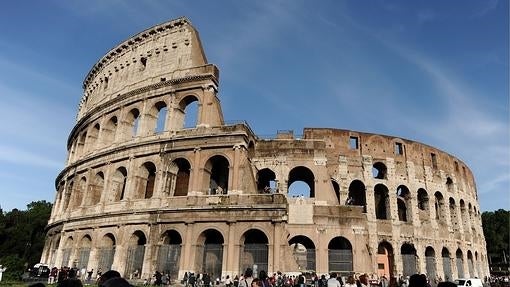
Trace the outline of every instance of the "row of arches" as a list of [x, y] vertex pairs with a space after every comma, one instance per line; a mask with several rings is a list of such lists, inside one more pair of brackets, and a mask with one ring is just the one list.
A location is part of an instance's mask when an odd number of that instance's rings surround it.
[[160, 133], [169, 130], [176, 130], [195, 127], [197, 123], [200, 103], [199, 98], [193, 95], [187, 95], [174, 105], [167, 103], [168, 99], [161, 99], [144, 108], [144, 103], [141, 102], [124, 109], [118, 110], [102, 117], [85, 127], [76, 137], [69, 152], [69, 160], [71, 162], [92, 151], [98, 148], [109, 146], [113, 143], [118, 142], [126, 141], [138, 136], [148, 136]]
[[[143, 231], [139, 230], [132, 232], [125, 242], [118, 242], [114, 233], [107, 233], [101, 236], [94, 243], [90, 235], [84, 235], [76, 242], [73, 236], [67, 237], [61, 249], [60, 263], [54, 260], [60, 243], [57, 239], [49, 255], [54, 265], [73, 266], [80, 268], [100, 268], [104, 270], [125, 266], [123, 271], [125, 276], [143, 271], [145, 262], [156, 262], [154, 268], [178, 278], [180, 269], [211, 273], [217, 277], [221, 276], [224, 269], [224, 256], [233, 256], [225, 253], [229, 245], [238, 246], [239, 258], [237, 270], [242, 271], [249, 267], [257, 266], [258, 270], [274, 271], [269, 269], [270, 249], [269, 236], [261, 229], [248, 229], [238, 238], [239, 242], [227, 242], [221, 231], [210, 227], [201, 232], [191, 243], [184, 239], [179, 231], [172, 229], [165, 230], [159, 237], [151, 242]], [[453, 253], [444, 245], [438, 254], [433, 246], [426, 246], [422, 252], [418, 252], [412, 243], [404, 242], [396, 251], [388, 241], [383, 240], [378, 243], [376, 259], [378, 276], [395, 276], [399, 274], [407, 276], [417, 273], [426, 273], [429, 278], [441, 277], [445, 280], [468, 277], [480, 277], [484, 275], [481, 268], [484, 260], [478, 252], [459, 248]], [[335, 272], [345, 275], [355, 272], [356, 260], [364, 260], [353, 258], [353, 246], [349, 240], [342, 236], [336, 236], [327, 241], [327, 272]], [[285, 256], [291, 256], [297, 265], [291, 267], [303, 271], [316, 271], [318, 259], [316, 249], [325, 247], [317, 247], [314, 241], [305, 235], [295, 235], [288, 238], [289, 252]], [[183, 259], [183, 247], [186, 243], [192, 245], [194, 256], [190, 266], [185, 266]], [[148, 247], [153, 252], [147, 252]], [[125, 247], [119, 249], [119, 245]]]

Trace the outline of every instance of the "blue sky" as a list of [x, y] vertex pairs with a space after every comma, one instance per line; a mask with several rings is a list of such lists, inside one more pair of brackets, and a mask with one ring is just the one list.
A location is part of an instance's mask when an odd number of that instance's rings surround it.
[[461, 158], [475, 173], [482, 212], [510, 207], [509, 45], [509, 1], [486, 0], [472, 1], [300, 1], [155, 1], [86, 0], [82, 1], [19, 1], [5, 1], [0, 11], [0, 204], [4, 211], [23, 209], [33, 200], [53, 200], [55, 195], [54, 178], [64, 167], [67, 137], [74, 123], [84, 77], [99, 58], [118, 43], [146, 28], [180, 16], [187, 16], [198, 30], [209, 61], [221, 68], [220, 96], [226, 120], [246, 120], [258, 135], [273, 135], [278, 130], [292, 129], [299, 135], [304, 127], [330, 127], [393, 135], [430, 144]]

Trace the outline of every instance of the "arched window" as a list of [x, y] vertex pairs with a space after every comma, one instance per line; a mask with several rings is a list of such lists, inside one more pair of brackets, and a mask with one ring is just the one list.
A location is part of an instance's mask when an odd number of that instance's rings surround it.
[[418, 192], [418, 207], [419, 209], [424, 211], [428, 211], [429, 207], [429, 199], [428, 194], [426, 190], [422, 188], [419, 188], [417, 194]]
[[208, 229], [201, 233], [198, 239], [196, 246], [196, 259], [195, 266], [197, 266], [197, 270], [201, 270], [209, 274], [222, 274], [223, 250], [224, 238], [222, 234], [218, 231], [213, 229]]
[[87, 205], [94, 205], [98, 203], [99, 203], [103, 189], [104, 189], [104, 176], [103, 172], [100, 172], [96, 173], [89, 197], [89, 204]]
[[86, 153], [85, 145], [87, 136], [87, 132], [86, 131], [82, 133], [81, 133], [79, 137], [77, 148], [77, 156], [79, 157]]
[[329, 272], [336, 272], [342, 275], [346, 275], [350, 274], [353, 270], [353, 264], [352, 245], [348, 240], [341, 236], [333, 238], [328, 245], [328, 252]]
[[428, 278], [436, 278], [436, 262], [435, 253], [434, 249], [430, 246], [428, 246], [425, 250], [425, 251], [426, 273]]
[[452, 227], [453, 225], [453, 229], [457, 231], [459, 230], [459, 226], [457, 210], [455, 200], [451, 197], [450, 196], [449, 201], [450, 216]]
[[138, 134], [139, 128], [140, 114], [139, 110], [135, 108], [130, 111], [127, 116], [127, 121], [129, 125], [128, 127], [129, 127], [131, 137], [136, 137]]
[[115, 196], [114, 201], [119, 201], [124, 199], [126, 189], [127, 177], [127, 172], [126, 168], [122, 167], [119, 167], [116, 171], [112, 179], [112, 188], [114, 195]]
[[289, 245], [291, 246], [293, 253], [293, 257], [295, 260], [299, 270], [304, 271], [311, 270], [316, 270], [316, 250], [315, 245], [311, 239], [305, 236], [300, 235], [294, 237], [289, 240]]
[[155, 130], [154, 128], [155, 133], [161, 133], [166, 130], [166, 120], [168, 112], [168, 107], [167, 109], [166, 103], [161, 101], [161, 102], [156, 103], [154, 107], [157, 112], [156, 117]]
[[457, 278], [464, 278], [464, 271], [463, 254], [459, 247], [459, 249], [456, 252], [456, 258], [457, 274]]
[[85, 176], [81, 177], [81, 178], [77, 187], [74, 191], [73, 202], [72, 207], [78, 207], [82, 205], [83, 197], [84, 196], [87, 185], [87, 180]]
[[145, 245], [147, 244], [146, 236], [143, 232], [138, 230], [133, 233], [130, 238], [128, 244], [126, 260], [126, 269], [125, 274], [127, 275], [136, 274], [140, 274], [142, 270], [143, 266], [145, 249]]
[[379, 273], [381, 273], [387, 276], [389, 275], [388, 279], [393, 277], [394, 269], [394, 253], [393, 248], [390, 243], [386, 241], [381, 241], [378, 246], [377, 257], [377, 263], [379, 267]]
[[94, 150], [97, 144], [98, 136], [99, 138], [100, 127], [99, 123], [96, 123], [89, 131], [88, 135], [87, 144], [86, 150], [89, 151]]
[[389, 219], [391, 218], [389, 212], [390, 212], [389, 203], [389, 199], [388, 190], [386, 186], [382, 184], [377, 184], [374, 189], [374, 197], [375, 207], [376, 219]]
[[176, 172], [175, 176], [176, 176], [174, 192], [174, 196], [186, 196], [188, 193], [190, 174], [191, 167], [189, 163], [186, 159], [182, 158], [178, 158], [173, 161], [173, 163], [177, 169]]
[[76, 267], [80, 270], [84, 268], [84, 269], [89, 270], [88, 267], [89, 258], [92, 244], [91, 243], [92, 241], [90, 235], [86, 235], [81, 239], [80, 244], [78, 251], [78, 262], [76, 263]]
[[276, 176], [274, 172], [268, 168], [260, 169], [257, 173], [257, 189], [259, 193], [272, 193], [276, 192]]
[[70, 258], [72, 250], [74, 244], [73, 237], [69, 236], [67, 239], [62, 250], [62, 257], [61, 266], [70, 266]]
[[436, 220], [441, 221], [439, 222], [444, 222], [446, 214], [445, 209], [445, 205], [443, 196], [440, 192], [437, 192], [434, 194], [435, 198], [435, 206]]
[[331, 181], [332, 186], [336, 196], [337, 200], [338, 203], [341, 204], [340, 199], [340, 187], [338, 183], [335, 179], [332, 178]]
[[475, 273], [474, 274], [474, 269], [473, 256], [471, 251], [469, 250], [468, 249], [467, 256], [468, 263], [469, 277], [471, 278], [475, 278], [477, 277]]
[[241, 238], [241, 266], [240, 270], [246, 270], [249, 266], [251, 269], [254, 265], [258, 265], [258, 270], [268, 270], [268, 253], [269, 255], [268, 246], [269, 242], [267, 237], [262, 231], [255, 229], [251, 229], [244, 233], [244, 234]]
[[400, 185], [397, 189], [397, 201], [398, 215], [399, 221], [408, 222], [410, 222], [412, 213], [411, 206], [411, 196], [409, 190], [406, 186], [402, 185]]
[[108, 233], [103, 236], [99, 243], [98, 252], [97, 251], [98, 257], [98, 269], [105, 270], [111, 270], [115, 254], [116, 244], [116, 240], [112, 233]]
[[353, 180], [349, 186], [349, 191], [348, 198], [346, 201], [346, 205], [350, 205], [363, 206], [363, 212], [366, 212], [366, 188], [364, 184], [359, 180]]
[[139, 191], [138, 193], [141, 198], [143, 198], [147, 199], [152, 198], [154, 192], [156, 173], [156, 169], [155, 165], [151, 162], [146, 162], [140, 167], [139, 184]]
[[210, 158], [207, 162], [204, 169], [206, 176], [208, 180], [209, 186], [208, 194], [212, 195], [219, 194], [227, 194], [229, 175], [229, 162], [224, 156], [217, 155]]
[[453, 192], [453, 180], [449, 177], [447, 177], [446, 182], [447, 191], [451, 193]]
[[162, 240], [162, 244], [159, 246], [158, 251], [157, 270], [159, 270], [165, 274], [170, 274], [170, 278], [177, 278], [179, 273], [180, 258], [181, 252], [182, 239], [180, 235], [177, 231], [173, 230], [167, 230], [163, 235]]
[[193, 128], [197, 125], [199, 118], [198, 116], [199, 112], [199, 102], [197, 97], [190, 95], [183, 98], [178, 105], [178, 109], [174, 109], [174, 115], [175, 127], [178, 129], [189, 128]]
[[73, 196], [74, 190], [74, 181], [71, 180], [68, 184], [66, 190], [64, 197], [64, 206], [63, 210], [65, 211], [67, 210], [69, 206], [71, 201], [71, 197]]
[[117, 131], [118, 121], [116, 116], [112, 116], [104, 126], [101, 135], [103, 144], [108, 145], [114, 142], [115, 140], [116, 133]]
[[401, 252], [403, 267], [403, 276], [410, 276], [416, 273], [417, 268], [416, 264], [417, 266], [416, 250], [412, 244], [408, 243], [404, 243], [401, 247]]
[[444, 275], [444, 279], [445, 281], [449, 281], [453, 280], [452, 276], [451, 261], [450, 254], [449, 250], [445, 247], [443, 247], [442, 252], [443, 271]]
[[385, 164], [381, 162], [377, 162], [373, 164], [372, 173], [373, 177], [376, 179], [386, 179], [387, 177], [387, 168]]
[[289, 173], [288, 182], [288, 196], [303, 196], [309, 198], [315, 197], [315, 180], [314, 175], [312, 171], [306, 167], [302, 166], [294, 167]]

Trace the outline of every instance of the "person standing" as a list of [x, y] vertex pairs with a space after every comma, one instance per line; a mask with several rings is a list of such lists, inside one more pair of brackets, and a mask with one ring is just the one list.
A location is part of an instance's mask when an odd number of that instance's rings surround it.
[[341, 285], [339, 281], [337, 279], [337, 273], [333, 272], [334, 273], [331, 273], [330, 277], [327, 282], [327, 287], [341, 287]]
[[0, 282], [2, 281], [2, 277], [4, 272], [5, 272], [7, 268], [2, 266], [1, 264], [0, 267]]

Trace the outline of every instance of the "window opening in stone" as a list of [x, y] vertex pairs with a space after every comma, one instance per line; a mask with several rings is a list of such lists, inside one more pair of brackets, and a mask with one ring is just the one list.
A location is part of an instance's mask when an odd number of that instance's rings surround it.
[[330, 272], [336, 272], [343, 276], [349, 275], [353, 270], [353, 262], [352, 245], [348, 240], [341, 236], [333, 238], [328, 245], [328, 267]]
[[127, 170], [123, 167], [119, 167], [116, 171], [113, 180], [113, 188], [115, 196], [115, 201], [119, 201], [124, 199], [125, 192], [126, 188], [127, 176]]
[[419, 189], [418, 190], [418, 208], [425, 211], [428, 210], [429, 206], [429, 200], [428, 195], [425, 189], [421, 188]]
[[374, 199], [375, 207], [376, 219], [390, 219], [389, 210], [390, 210], [389, 205], [389, 194], [388, 190], [386, 186], [382, 184], [377, 184], [374, 189]]
[[447, 177], [446, 182], [447, 189], [449, 192], [453, 192], [453, 182], [451, 178], [449, 177]]
[[298, 270], [305, 271], [312, 271], [316, 270], [316, 250], [315, 245], [311, 239], [305, 236], [299, 235], [298, 236], [292, 237], [289, 241], [289, 245], [292, 251], [293, 258], [298, 266]]
[[457, 209], [456, 206], [455, 200], [451, 197], [450, 196], [449, 201], [450, 217], [451, 223], [453, 227], [454, 230], [459, 230], [459, 226], [458, 217], [456, 209]]
[[386, 179], [386, 177], [387, 169], [385, 164], [381, 162], [377, 162], [373, 164], [372, 173], [373, 177], [377, 179]]
[[116, 244], [115, 237], [110, 233], [109, 233], [104, 236], [103, 237], [99, 244], [98, 252], [97, 253], [99, 258], [98, 259], [98, 269], [105, 270], [110, 270], [112, 266], [115, 253]]
[[104, 80], [104, 89], [106, 90], [108, 88], [108, 84], [109, 80], [108, 77], [105, 77]]
[[194, 96], [186, 96], [179, 104], [179, 109], [175, 109], [175, 116], [176, 126], [181, 129], [184, 128], [195, 128], [198, 122], [199, 104], [198, 99]]
[[85, 131], [80, 135], [78, 143], [78, 152], [77, 154], [78, 156], [82, 156], [85, 152], [85, 144], [87, 136], [87, 132]]
[[352, 136], [349, 139], [349, 146], [351, 150], [355, 150], [359, 148], [359, 142], [358, 137]]
[[437, 274], [436, 270], [436, 266], [435, 251], [431, 246], [428, 246], [425, 251], [426, 274], [428, 278], [436, 278], [436, 274]]
[[437, 158], [435, 153], [431, 153], [431, 155], [432, 165], [433, 169], [437, 169]]
[[66, 192], [64, 198], [64, 210], [67, 210], [71, 201], [71, 196], [73, 196], [73, 193], [74, 181], [70, 181], [66, 189]]
[[139, 279], [139, 275], [140, 275], [143, 267], [145, 248], [147, 242], [145, 234], [141, 231], [137, 230], [131, 236], [128, 243], [127, 253], [125, 262], [126, 266], [125, 274], [134, 274], [132, 275], [138, 274], [136, 278]]
[[444, 222], [445, 211], [444, 208], [445, 208], [444, 203], [444, 199], [441, 193], [440, 192], [436, 192], [434, 196], [435, 196], [435, 206], [436, 220], [438, 220]]
[[212, 195], [221, 194], [227, 194], [228, 183], [229, 177], [229, 164], [228, 160], [224, 157], [219, 155], [217, 155], [210, 158], [206, 164], [205, 168], [206, 174], [210, 175], [208, 183], [209, 185], [208, 194]]
[[397, 188], [397, 203], [398, 215], [399, 221], [407, 222], [411, 222], [410, 215], [413, 213], [408, 208], [410, 209], [411, 203], [411, 196], [409, 191], [407, 187], [403, 185], [402, 185]]
[[102, 132], [103, 142], [106, 145], [110, 144], [114, 142], [117, 129], [117, 127], [118, 121], [116, 116], [114, 116], [110, 118], [110, 119], [104, 127]]
[[273, 193], [277, 192], [276, 187], [276, 176], [274, 172], [268, 168], [260, 169], [257, 173], [257, 189], [259, 193]]
[[196, 269], [214, 276], [220, 276], [222, 271], [223, 253], [223, 249], [224, 239], [221, 233], [216, 230], [212, 229], [208, 229], [201, 234], [198, 239], [196, 246], [196, 259], [195, 263]]
[[331, 183], [337, 199], [337, 201], [340, 205], [341, 204], [340, 199], [340, 189], [339, 185], [336, 180], [332, 179], [331, 178]]
[[71, 237], [68, 237], [62, 250], [62, 257], [61, 266], [70, 266], [70, 260], [71, 252], [73, 248], [74, 243], [73, 242], [73, 237], [69, 236]]
[[89, 205], [94, 205], [98, 203], [99, 203], [104, 187], [104, 176], [103, 172], [98, 172], [95, 176], [91, 194], [90, 196]]
[[168, 230], [163, 234], [162, 243], [158, 248], [157, 265], [157, 270], [161, 270], [161, 272], [165, 274], [169, 274], [171, 278], [177, 278], [179, 274], [179, 268], [181, 251], [182, 239], [180, 235], [177, 231], [173, 230]]
[[148, 162], [143, 165], [142, 170], [141, 179], [141, 186], [143, 187], [144, 193], [144, 198], [147, 199], [152, 198], [154, 192], [156, 173], [156, 169], [155, 165], [151, 162]]
[[141, 57], [140, 60], [141, 65], [140, 70], [144, 70], [146, 68], [147, 64], [147, 58], [145, 57]]
[[311, 198], [315, 197], [315, 180], [313, 172], [309, 169], [303, 166], [299, 166], [294, 168], [289, 172], [288, 185], [288, 196], [293, 197], [300, 197]]
[[395, 144], [395, 154], [398, 155], [403, 155], [403, 144], [398, 142], [396, 143]]
[[444, 246], [441, 253], [443, 265], [443, 272], [445, 276], [445, 281], [450, 281], [454, 279], [451, 276], [452, 272], [451, 263], [450, 254], [449, 250], [445, 247]]
[[457, 278], [464, 278], [464, 270], [463, 265], [464, 267], [463, 260], [463, 254], [459, 247], [459, 249], [456, 252], [456, 258], [457, 274]]
[[476, 276], [476, 274], [474, 272], [474, 265], [472, 252], [469, 250], [467, 251], [468, 269], [470, 277], [475, 278]]
[[91, 247], [91, 237], [88, 235], [84, 235], [79, 243], [80, 245], [78, 249], [78, 258], [77, 262], [74, 262], [73, 265], [75, 265], [79, 270], [84, 269], [88, 270], [88, 264], [90, 255]]
[[136, 137], [138, 133], [140, 116], [138, 109], [134, 109], [130, 111], [131, 125], [131, 131], [132, 131], [131, 135], [132, 137]]
[[95, 147], [99, 136], [100, 128], [100, 127], [99, 123], [96, 123], [90, 131], [88, 135], [87, 146], [88, 144], [87, 150], [93, 150]]
[[177, 168], [176, 178], [175, 183], [175, 187], [174, 196], [187, 196], [188, 192], [189, 183], [191, 167], [190, 164], [186, 159], [182, 158], [178, 158], [173, 161], [174, 164]]
[[86, 188], [87, 184], [87, 180], [85, 176], [81, 177], [80, 181], [77, 187], [74, 192], [74, 194], [73, 207], [77, 207], [81, 206], [83, 198], [83, 196], [85, 193]]
[[155, 133], [161, 133], [166, 130], [166, 120], [168, 112], [168, 108], [164, 102], [158, 102], [155, 106], [158, 112], [156, 122]]
[[367, 213], [366, 212], [366, 188], [364, 184], [359, 180], [353, 180], [349, 186], [349, 190], [348, 197], [345, 203], [347, 205], [363, 206], [363, 212]]
[[457, 161], [454, 161], [454, 167], [456, 172], [460, 171], [459, 170], [459, 166]]
[[408, 243], [404, 243], [401, 247], [401, 253], [403, 265], [403, 276], [410, 276], [416, 273], [417, 273], [417, 261], [416, 250], [413, 245]]
[[[268, 247], [269, 242], [267, 237], [262, 231], [254, 229], [250, 229], [244, 234], [241, 239], [240, 254], [240, 270], [245, 270], [249, 267], [252, 268], [256, 265], [258, 271], [262, 270], [268, 270], [268, 256], [269, 252]], [[254, 270], [254, 273], [258, 272]]]
[[389, 278], [393, 277], [394, 263], [394, 253], [391, 244], [386, 241], [382, 241], [378, 246], [377, 255], [377, 260], [378, 266], [380, 266], [378, 273], [379, 276], [385, 275], [385, 277], [389, 275], [388, 279]]

